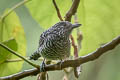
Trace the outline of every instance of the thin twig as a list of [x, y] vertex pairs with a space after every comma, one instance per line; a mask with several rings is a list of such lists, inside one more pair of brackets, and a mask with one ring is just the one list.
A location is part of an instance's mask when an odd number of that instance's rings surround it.
[[40, 66], [33, 63], [28, 60], [22, 56], [18, 53], [14, 51], [5, 45], [1, 43], [0, 44], [1, 48], [2, 47], [11, 53], [17, 56], [25, 61], [34, 67], [38, 68], [39, 70]]
[[[25, 61], [34, 67], [39, 68], [39, 65], [34, 64], [22, 56], [17, 53], [11, 49], [9, 48], [5, 45], [1, 43], [0, 42], [0, 46], [4, 48], [13, 54], [17, 56]], [[9, 9], [7, 13], [3, 14], [0, 18], [0, 19], [2, 22], [3, 23], [5, 18], [13, 11], [15, 11], [13, 10], [19, 7], [29, 1], [31, 0], [24, 0], [14, 6], [10, 9]], [[3, 27], [3, 26], [2, 25], [2, 27]]]
[[41, 72], [38, 76], [37, 80], [46, 80], [47, 78], [47, 72]]
[[4, 61], [7, 63], [12, 62], [20, 62], [25, 60], [19, 59], [9, 59]]
[[79, 7], [80, 0], [73, 0], [72, 6], [71, 7], [67, 13], [66, 13], [65, 17], [65, 21], [71, 21], [72, 14], [73, 16], [77, 11], [78, 5]]
[[[49, 80], [49, 77], [47, 71], [39, 73], [37, 80]], [[47, 65], [51, 64], [51, 61], [45, 61]]]
[[26, 3], [31, 0], [23, 0], [11, 8], [5, 13], [1, 16], [0, 15], [1, 28], [1, 33], [0, 31], [1, 35], [0, 36], [1, 36], [0, 40], [2, 43], [3, 39], [3, 30], [4, 32], [3, 27], [4, 24], [2, 23], [4, 23], [4, 19], [12, 12], [17, 8]]
[[58, 7], [55, 1], [56, 0], [52, 0], [57, 13], [58, 17], [62, 22], [63, 20]]
[[[61, 70], [61, 68], [64, 69], [65, 68], [72, 67], [76, 67], [87, 62], [92, 61], [98, 58], [102, 55], [106, 53], [105, 52], [109, 51], [113, 49], [119, 44], [120, 44], [120, 36], [117, 37], [110, 42], [102, 46], [95, 51], [91, 53], [88, 54], [88, 55], [80, 57], [74, 60], [67, 60], [63, 62], [62, 63], [60, 66], [58, 62], [58, 64], [54, 64], [45, 66], [45, 71], [48, 71]], [[32, 75], [36, 75], [41, 71], [35, 68], [34, 69], [26, 70], [22, 72], [17, 73], [9, 76], [4, 77], [0, 77], [0, 80], [10, 80], [15, 79], [16, 80]], [[60, 67], [61, 66], [63, 67]]]
[[[82, 39], [83, 39], [82, 35], [78, 27], [77, 30], [77, 52], [78, 54], [81, 48]], [[74, 74], [77, 79], [80, 75], [82, 71], [82, 65], [81, 65], [77, 67], [74, 67]], [[77, 13], [75, 13], [74, 16], [74, 23], [79, 23], [78, 20]], [[78, 58], [77, 56], [76, 58]], [[74, 39], [73, 38], [73, 40], [74, 40]]]
[[77, 58], [78, 58], [78, 50], [73, 37], [71, 34], [70, 36], [72, 43], [72, 45], [74, 49], [74, 57]]
[[[81, 48], [81, 44], [83, 39], [83, 37], [82, 33], [78, 27], [77, 30], [77, 40], [78, 48], [78, 52], [79, 52]], [[78, 17], [76, 13], [74, 16], [74, 23], [80, 23], [78, 21]]]
[[81, 31], [78, 31], [77, 34], [77, 39], [78, 49], [78, 53], [82, 47], [81, 44], [83, 39], [83, 35]]
[[[15, 62], [25, 61], [24, 60], [20, 58], [18, 59], [11, 59], [5, 60], [6, 63]], [[43, 58], [42, 57], [37, 60], [39, 61], [43, 61]], [[50, 63], [55, 64], [57, 63], [57, 61], [53, 61]], [[30, 58], [25, 58], [28, 59]]]
[[5, 18], [6, 17], [13, 11], [17, 8], [29, 1], [31, 0], [22, 0], [22, 1], [11, 8], [9, 9], [7, 13], [3, 14], [4, 15], [0, 17], [3, 21]]

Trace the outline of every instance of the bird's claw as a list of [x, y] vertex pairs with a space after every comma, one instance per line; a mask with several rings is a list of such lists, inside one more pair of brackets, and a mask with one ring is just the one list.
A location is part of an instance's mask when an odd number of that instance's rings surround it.
[[40, 64], [40, 72], [45, 72], [45, 65], [46, 65], [44, 61]]
[[62, 59], [61, 61], [56, 64], [59, 64], [60, 65], [60, 69], [62, 69], [62, 65], [63, 61]]

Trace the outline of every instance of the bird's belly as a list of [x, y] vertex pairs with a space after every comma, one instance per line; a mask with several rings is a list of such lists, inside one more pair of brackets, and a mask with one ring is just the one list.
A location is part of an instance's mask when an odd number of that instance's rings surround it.
[[[50, 46], [50, 45], [48, 46], [47, 45], [41, 48], [41, 56], [43, 56], [45, 58], [50, 60], [61, 60], [61, 59], [65, 59], [66, 58], [69, 57], [70, 54], [70, 44], [67, 44], [67, 45], [62, 45], [61, 48], [60, 45], [58, 46], [58, 44], [55, 44]], [[47, 46], [47, 47], [46, 46]]]
[[70, 57], [65, 54], [61, 53], [57, 54], [51, 51], [48, 55], [48, 53], [45, 53], [41, 54], [43, 57], [49, 60], [59, 60], [64, 59], [68, 57]]

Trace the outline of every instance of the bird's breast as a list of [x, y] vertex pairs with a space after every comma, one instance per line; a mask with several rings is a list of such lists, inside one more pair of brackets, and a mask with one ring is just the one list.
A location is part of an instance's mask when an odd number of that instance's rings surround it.
[[54, 40], [50, 40], [50, 39], [45, 42], [44, 45], [39, 48], [40, 51], [42, 56], [45, 58], [52, 60], [63, 59], [67, 57], [69, 57], [70, 53], [70, 43], [69, 39], [61, 39], [63, 38], [59, 39], [55, 39], [54, 37]]

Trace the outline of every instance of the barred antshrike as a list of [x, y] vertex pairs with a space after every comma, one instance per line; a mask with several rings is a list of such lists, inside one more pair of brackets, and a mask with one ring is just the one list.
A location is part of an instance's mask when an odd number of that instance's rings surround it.
[[70, 22], [66, 21], [62, 21], [57, 23], [56, 24], [41, 34], [39, 42], [39, 46], [37, 51], [33, 53], [30, 57], [30, 59], [36, 60], [40, 57], [42, 56], [44, 58], [50, 60], [61, 60], [66, 58], [69, 57], [70, 53], [70, 43], [69, 36], [72, 30], [75, 28], [79, 27], [81, 24], [71, 24]]

